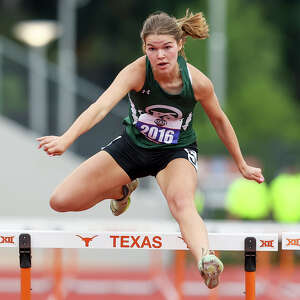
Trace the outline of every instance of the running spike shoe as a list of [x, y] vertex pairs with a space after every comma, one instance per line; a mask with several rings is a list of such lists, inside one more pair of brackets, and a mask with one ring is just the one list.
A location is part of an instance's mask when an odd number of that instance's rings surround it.
[[202, 257], [198, 264], [198, 268], [206, 286], [210, 289], [212, 289], [218, 286], [219, 282], [219, 277], [221, 273], [222, 273], [224, 268], [223, 264], [220, 259], [213, 254], [209, 254]]
[[123, 186], [122, 185], [123, 195], [124, 195], [122, 198], [117, 200], [113, 199], [111, 200], [110, 204], [110, 208], [113, 214], [113, 215], [118, 216], [120, 215], [126, 211], [130, 204], [130, 196], [133, 191], [137, 188], [138, 184], [139, 184], [137, 179], [136, 179], [131, 182], [130, 183]]

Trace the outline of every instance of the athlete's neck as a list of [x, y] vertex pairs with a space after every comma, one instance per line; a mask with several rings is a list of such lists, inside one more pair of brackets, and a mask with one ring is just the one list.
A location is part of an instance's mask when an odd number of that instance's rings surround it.
[[171, 71], [167, 73], [164, 73], [153, 70], [153, 75], [156, 81], [161, 85], [166, 85], [171, 84], [174, 82], [178, 82], [176, 81], [181, 80], [181, 75], [178, 63], [177, 63]]
[[157, 80], [157, 78], [154, 73], [154, 77], [158, 83], [161, 88], [166, 92], [170, 94], [176, 95], [181, 93], [183, 85], [183, 83], [180, 71], [178, 65], [177, 65], [175, 70], [172, 72], [167, 73], [169, 74], [162, 74], [165, 76], [160, 76]]

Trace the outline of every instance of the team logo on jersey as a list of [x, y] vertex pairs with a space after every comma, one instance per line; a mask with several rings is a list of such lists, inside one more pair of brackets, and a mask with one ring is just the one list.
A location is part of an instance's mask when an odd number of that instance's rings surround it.
[[[180, 110], [174, 107], [166, 105], [153, 105], [145, 108], [145, 112], [149, 114], [154, 117], [156, 122], [155, 123], [159, 126], [164, 126], [166, 125], [168, 121], [173, 121], [182, 119], [183, 114]], [[163, 125], [158, 125], [158, 124], [162, 124]]]
[[147, 90], [144, 89], [140, 92], [143, 94], [147, 93], [145, 94], [149, 95], [151, 91], [149, 89]]
[[162, 127], [166, 125], [167, 123], [167, 121], [162, 118], [158, 118], [160, 119], [155, 119], [154, 122], [157, 126]]
[[156, 143], [176, 144], [178, 141], [183, 120], [183, 113], [178, 109], [174, 107], [166, 105], [152, 105], [147, 107], [146, 107], [144, 112], [139, 117], [136, 124], [136, 128], [150, 140]]

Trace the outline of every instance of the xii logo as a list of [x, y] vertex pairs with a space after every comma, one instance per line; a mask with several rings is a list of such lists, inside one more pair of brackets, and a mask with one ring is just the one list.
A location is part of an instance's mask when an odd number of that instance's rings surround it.
[[291, 239], [287, 238], [288, 244], [287, 242], [287, 246], [296, 246], [300, 247], [300, 238], [298, 239]]
[[14, 236], [0, 236], [0, 244], [14, 244]]
[[260, 240], [261, 243], [260, 248], [266, 247], [267, 248], [274, 248], [274, 240], [264, 241], [266, 240]]

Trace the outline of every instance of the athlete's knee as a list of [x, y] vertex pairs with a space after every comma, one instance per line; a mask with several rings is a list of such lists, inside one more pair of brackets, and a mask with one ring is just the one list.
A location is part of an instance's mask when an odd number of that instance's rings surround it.
[[195, 206], [193, 202], [193, 197], [190, 195], [182, 193], [168, 193], [167, 198], [169, 205], [170, 210], [175, 219], [179, 219], [187, 213], [188, 211], [195, 210]]
[[54, 192], [50, 198], [50, 207], [54, 210], [58, 212], [66, 212], [71, 210], [69, 203], [68, 198], [60, 193]]

